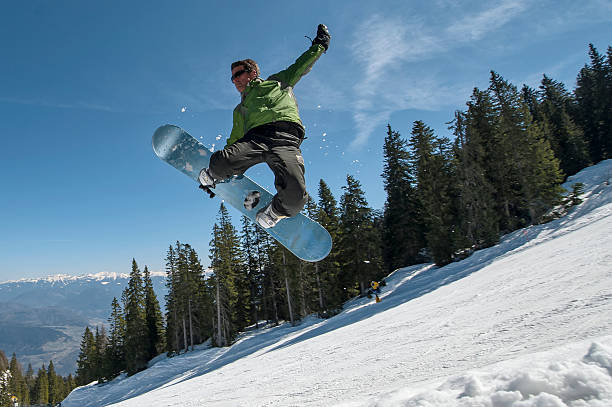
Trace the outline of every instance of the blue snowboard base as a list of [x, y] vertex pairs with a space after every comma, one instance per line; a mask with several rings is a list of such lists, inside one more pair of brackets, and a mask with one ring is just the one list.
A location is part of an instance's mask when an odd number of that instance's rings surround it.
[[[189, 177], [199, 184], [198, 177], [201, 169], [208, 167], [211, 153], [203, 144], [179, 127], [172, 125], [165, 125], [158, 128], [153, 135], [153, 148], [157, 156]], [[314, 262], [324, 259], [331, 250], [332, 244], [331, 235], [319, 224], [301, 213], [293, 217], [282, 219], [275, 227], [264, 230], [278, 242], [289, 250], [297, 257], [305, 261]], [[272, 201], [273, 195], [268, 191], [243, 174], [218, 183], [212, 192], [257, 224], [255, 217], [258, 211]]]

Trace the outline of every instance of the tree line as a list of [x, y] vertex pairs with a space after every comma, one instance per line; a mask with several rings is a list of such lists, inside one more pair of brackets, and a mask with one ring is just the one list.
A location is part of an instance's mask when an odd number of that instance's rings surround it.
[[150, 273], [147, 267], [141, 272], [134, 258], [128, 284], [122, 293], [121, 302], [115, 297], [111, 304], [111, 313], [108, 319], [108, 333], [104, 325], [95, 328], [95, 332], [87, 326], [82, 338], [77, 364], [76, 379], [78, 385], [84, 385], [96, 380], [102, 382], [110, 380], [124, 371], [131, 375], [145, 369], [149, 360], [163, 352], [165, 348], [164, 335], [164, 322], [158, 299], [154, 291]]
[[0, 407], [13, 407], [15, 400], [20, 406], [39, 405], [56, 405], [68, 395], [76, 386], [76, 382], [71, 373], [66, 378], [56, 373], [53, 361], [50, 361], [47, 367], [43, 364], [39, 370], [35, 373], [30, 363], [25, 373], [14, 352], [9, 362], [4, 352], [0, 349]]
[[296, 258], [244, 216], [236, 227], [224, 203], [220, 205], [210, 242], [210, 269], [204, 269], [197, 253], [189, 244], [178, 242], [170, 247], [165, 255], [168, 293], [163, 317], [146, 268], [143, 276], [134, 260], [129, 284], [122, 297], [122, 305], [114, 298], [108, 336], [103, 328], [85, 332], [77, 374], [80, 383], [111, 378], [123, 371], [132, 374], [144, 369], [149, 359], [163, 352], [172, 355], [187, 351], [208, 340], [214, 346], [228, 346], [235, 340], [239, 332], [285, 321], [293, 324], [313, 313], [325, 318], [335, 315], [349, 298], [366, 294], [370, 280], [383, 281], [383, 277], [397, 268], [425, 262], [441, 266], [465, 257], [475, 250], [496, 244], [502, 235], [522, 227], [548, 221], [579, 200], [580, 186], [576, 185], [572, 194], [564, 198], [560, 185], [566, 177], [589, 165], [610, 157], [612, 152], [612, 51], [610, 47], [605, 58], [590, 44], [589, 51], [590, 62], [579, 71], [576, 90], [569, 92], [562, 83], [544, 75], [538, 90], [524, 85], [520, 90], [497, 73], [492, 71], [487, 89], [475, 88], [463, 111], [457, 111], [449, 125], [455, 140], [437, 136], [423, 121], [415, 121], [407, 139], [388, 125], [384, 143], [384, 168], [382, 176], [387, 197], [384, 208], [379, 211], [370, 208], [359, 180], [349, 174], [338, 201], [324, 180], [320, 180], [316, 198], [310, 197], [303, 212], [326, 227], [332, 237], [333, 249], [328, 257], [316, 263], [307, 263]]
[[562, 198], [560, 184], [565, 178], [594, 163], [612, 157], [612, 48], [608, 47], [607, 57], [600, 55], [591, 43], [589, 47], [590, 64], [586, 64], [578, 73], [575, 91], [569, 92], [562, 83], [544, 75], [538, 90], [524, 85], [520, 90], [496, 72], [491, 72], [488, 89], [475, 88], [465, 110], [456, 112], [450, 125], [455, 141], [435, 136], [434, 132], [421, 121], [414, 122], [410, 138], [406, 139], [389, 127], [384, 147], [385, 158], [384, 179], [388, 196], [383, 215], [383, 257], [387, 272], [402, 266], [430, 260], [441, 266], [470, 254], [474, 250], [497, 244], [501, 235], [526, 226], [550, 220], [554, 213], [551, 208], [577, 202], [572, 198], [581, 190], [578, 184], [570, 197]]

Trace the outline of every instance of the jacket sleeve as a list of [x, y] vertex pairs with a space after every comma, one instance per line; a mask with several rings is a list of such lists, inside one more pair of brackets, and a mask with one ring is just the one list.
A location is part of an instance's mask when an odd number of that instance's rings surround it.
[[226, 145], [231, 145], [244, 136], [244, 119], [239, 111], [240, 107], [238, 105], [233, 112], [233, 125], [231, 133]]
[[324, 47], [319, 44], [314, 44], [295, 61], [296, 62], [286, 69], [270, 76], [267, 80], [273, 80], [281, 82], [283, 88], [286, 87], [292, 87], [306, 74], [311, 70], [314, 64], [325, 51]]

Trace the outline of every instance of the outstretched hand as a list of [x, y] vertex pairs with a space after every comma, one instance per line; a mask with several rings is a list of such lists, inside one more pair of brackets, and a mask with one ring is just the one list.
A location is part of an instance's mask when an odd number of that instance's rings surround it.
[[318, 44], [322, 45], [325, 49], [327, 51], [330, 42], [331, 36], [329, 32], [327, 27], [323, 24], [319, 24], [318, 27], [317, 31], [317, 35], [313, 41], [311, 42], [314, 44]]

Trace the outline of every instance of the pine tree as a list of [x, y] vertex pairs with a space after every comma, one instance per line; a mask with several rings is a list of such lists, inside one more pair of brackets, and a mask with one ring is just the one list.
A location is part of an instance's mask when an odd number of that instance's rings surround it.
[[133, 259], [131, 272], [128, 285], [124, 291], [125, 331], [125, 339], [124, 337], [126, 368], [128, 375], [132, 375], [146, 368], [147, 360], [147, 345], [148, 341], [144, 299], [144, 293], [141, 273], [135, 260]]
[[210, 272], [210, 268], [208, 268], [204, 271], [199, 292], [199, 328], [201, 340], [203, 342], [214, 336], [214, 313], [215, 309], [214, 304], [214, 286], [211, 279], [209, 278]]
[[[179, 275], [176, 250], [170, 244], [166, 259], [166, 286], [168, 289], [168, 293], [165, 298], [166, 302], [166, 347], [169, 354], [180, 351], [179, 307], [179, 299], [178, 295], [179, 285]], [[177, 249], [180, 245], [177, 241]]]
[[58, 404], [62, 399], [63, 401], [61, 383], [62, 378], [56, 374], [54, 366], [53, 361], [50, 361], [47, 373], [48, 383], [48, 400], [49, 404], [54, 405]]
[[187, 350], [212, 335], [212, 304], [210, 287], [204, 279], [204, 271], [197, 254], [190, 245], [176, 242], [176, 248], [170, 247], [167, 257], [166, 269], [167, 275], [166, 283], [168, 290], [166, 297], [166, 346], [169, 353], [178, 352], [182, 349]]
[[[27, 398], [28, 404], [31, 404], [30, 401], [34, 402], [35, 398], [34, 389], [35, 381], [34, 372], [31, 363], [29, 363], [24, 378], [25, 384], [26, 382], [27, 392]], [[76, 379], [75, 381], [75, 388], [76, 386]]]
[[95, 341], [94, 350], [92, 372], [94, 379], [100, 382], [104, 381], [105, 374], [104, 370], [106, 351], [108, 340], [106, 333], [105, 327], [103, 326], [96, 326], [96, 331], [94, 337], [94, 343]]
[[502, 228], [511, 230], [538, 222], [541, 215], [559, 200], [562, 174], [559, 168], [559, 160], [555, 158], [549, 143], [546, 139], [541, 126], [533, 122], [528, 107], [514, 85], [506, 81], [500, 76], [492, 72], [490, 89], [498, 112], [499, 122], [497, 137], [499, 150], [503, 150], [504, 164], [507, 168], [501, 172], [504, 178], [498, 178], [502, 186], [496, 190], [503, 201]]
[[108, 320], [109, 324], [109, 331], [108, 344], [105, 350], [105, 362], [103, 366], [103, 377], [110, 380], [116, 376], [126, 368], [125, 361], [125, 351], [124, 347], [125, 331], [125, 321], [123, 311], [119, 302], [115, 296], [111, 304], [111, 314]]
[[184, 351], [188, 351], [190, 346], [194, 346], [193, 339], [192, 309], [191, 306], [193, 285], [191, 279], [188, 261], [189, 251], [190, 247], [185, 244], [180, 245], [177, 241], [177, 249], [178, 284], [175, 288], [177, 291], [177, 302], [179, 321], [179, 328], [182, 334], [181, 338]]
[[257, 328], [263, 309], [263, 269], [259, 255], [256, 226], [248, 217], [242, 216], [242, 226], [240, 238], [243, 253], [249, 288], [250, 306], [251, 314], [250, 318], [255, 323]]
[[576, 110], [576, 105], [572, 96], [561, 82], [556, 81], [544, 75], [541, 83], [540, 90], [541, 110], [545, 121], [547, 121], [556, 140], [550, 139], [549, 141], [557, 158], [559, 159], [561, 168], [567, 176], [573, 175], [590, 164], [590, 160], [588, 150], [588, 144], [585, 139], [583, 130], [578, 126], [570, 115], [571, 112]]
[[208, 287], [204, 279], [204, 269], [196, 252], [191, 246], [185, 245], [187, 255], [190, 286], [188, 297], [187, 311], [191, 316], [189, 320], [190, 328], [190, 340], [192, 344], [201, 342], [212, 335], [212, 297], [210, 293], [210, 287]]
[[[321, 311], [323, 308], [321, 302], [322, 294], [322, 289], [320, 275], [318, 265], [308, 262], [303, 261], [291, 256], [294, 260], [296, 269], [297, 285], [297, 299], [300, 301], [296, 308], [299, 313], [299, 317], [302, 318], [310, 314], [314, 311]], [[309, 217], [316, 220], [322, 212], [313, 198], [309, 195], [303, 212]]]
[[203, 278], [203, 268], [195, 251], [190, 245], [177, 242], [175, 250], [171, 245], [168, 255], [167, 271], [168, 275], [167, 282], [169, 289], [166, 306], [167, 314], [166, 340], [170, 351], [179, 352], [181, 348], [186, 351], [210, 335], [210, 325], [207, 313], [210, 313], [209, 290]]
[[556, 157], [560, 162], [560, 167], [566, 176], [573, 175], [590, 163], [588, 147], [582, 130], [569, 114], [577, 109], [571, 95], [565, 88], [563, 84], [544, 75], [539, 92], [535, 92], [527, 86], [523, 87], [522, 94], [535, 123], [539, 125], [544, 137], [549, 143]]
[[[81, 343], [79, 356], [77, 360], [77, 381], [79, 385], [84, 385], [89, 383], [95, 379], [94, 375], [95, 363], [95, 338], [88, 326], [87, 326], [84, 332]], [[33, 398], [33, 400], [38, 400], [37, 398]]]
[[4, 352], [0, 349], [0, 407], [9, 406], [10, 400], [10, 390], [11, 372], [9, 368], [9, 362]]
[[495, 209], [496, 203], [494, 182], [488, 177], [490, 141], [493, 137], [495, 114], [489, 93], [475, 89], [468, 104], [467, 112], [456, 112], [452, 127], [455, 137], [455, 152], [458, 202], [461, 237], [455, 246], [466, 248], [470, 251], [474, 248], [488, 247], [497, 243], [499, 232], [499, 222], [497, 213]]
[[287, 304], [287, 311], [291, 325], [295, 325], [296, 321], [294, 314], [294, 308], [293, 306], [294, 300], [292, 300], [292, 292], [296, 292], [290, 288], [290, 280], [294, 281], [295, 277], [292, 272], [295, 269], [288, 267], [287, 259], [288, 255], [287, 251], [283, 248], [281, 251], [281, 255], [282, 261], [281, 268], [284, 282], [285, 292], [285, 296]]
[[0, 372], [0, 407], [7, 407], [11, 406], [11, 394], [8, 389], [8, 383], [10, 380], [10, 370], [5, 370]]
[[584, 131], [584, 135], [589, 144], [590, 160], [595, 163], [612, 156], [612, 47], [608, 47], [607, 58], [600, 54], [593, 44], [589, 44], [589, 50], [590, 64], [585, 65], [578, 74], [577, 81], [577, 86], [574, 92], [577, 104], [577, 108], [574, 114], [575, 119]]
[[340, 273], [338, 251], [338, 247], [340, 240], [339, 212], [337, 202], [325, 181], [322, 178], [319, 182], [318, 197], [318, 211], [315, 219], [330, 233], [333, 244], [331, 252], [326, 258], [319, 262], [315, 263], [315, 273], [317, 280], [319, 308], [319, 314], [324, 317], [335, 315], [340, 309], [342, 305], [344, 293], [340, 283]]
[[489, 92], [495, 111], [495, 116], [492, 142], [489, 144], [491, 157], [488, 174], [496, 190], [497, 211], [500, 218], [500, 227], [502, 231], [509, 232], [523, 225], [517, 188], [521, 185], [520, 176], [518, 172], [524, 165], [528, 165], [522, 153], [525, 146], [522, 144], [529, 120], [527, 107], [513, 87], [498, 74], [492, 70], [490, 80]]
[[[188, 351], [190, 344], [189, 338], [193, 338], [193, 332], [191, 306], [191, 299], [192, 285], [190, 278], [188, 259], [190, 247], [177, 241], [174, 253], [174, 270], [171, 279], [171, 290], [169, 293], [172, 299], [172, 320], [173, 330], [175, 334], [175, 349], [178, 353], [182, 349]], [[192, 340], [191, 345], [194, 345]]]
[[71, 374], [69, 374], [65, 379], [65, 384], [64, 399], [77, 387], [75, 377]]
[[346, 291], [346, 299], [359, 293], [364, 294], [371, 279], [377, 277], [380, 273], [379, 265], [380, 253], [380, 240], [376, 233], [372, 209], [368, 205], [359, 181], [347, 174], [347, 185], [343, 187], [344, 193], [340, 200], [340, 229], [339, 256], [343, 273], [340, 280], [343, 287]]
[[489, 88], [485, 92], [475, 89], [466, 112], [457, 112], [453, 126], [456, 138], [455, 149], [456, 164], [454, 169], [457, 180], [456, 194], [459, 198], [459, 205], [456, 210], [465, 242], [460, 242], [455, 246], [485, 247], [496, 243], [500, 231], [507, 232], [539, 221], [544, 212], [558, 201], [561, 170], [548, 141], [544, 122], [534, 122], [531, 111], [535, 111], [535, 117], [544, 117], [533, 91], [524, 88], [522, 93], [496, 73], [492, 71]]
[[[213, 239], [210, 244], [211, 250], [211, 266], [214, 272], [216, 319], [217, 332], [215, 336], [215, 343], [220, 346], [227, 346], [232, 342], [237, 332], [241, 315], [238, 311], [237, 306], [248, 306], [248, 283], [245, 283], [240, 250], [240, 243], [237, 231], [232, 224], [225, 205], [221, 204], [218, 217], [218, 221], [213, 228]], [[245, 295], [246, 299], [240, 299], [240, 295]]]
[[149, 270], [145, 265], [143, 280], [144, 284], [145, 317], [147, 328], [148, 336], [147, 355], [147, 359], [151, 359], [161, 353], [165, 348], [165, 336], [163, 324], [163, 318], [158, 300], [155, 294]]
[[435, 138], [433, 131], [421, 121], [416, 121], [413, 126], [412, 135], [409, 142], [411, 149], [413, 172], [416, 176], [417, 194], [428, 248], [434, 261], [438, 265], [445, 265], [452, 261], [455, 248], [456, 239], [454, 235], [456, 228], [455, 223], [456, 219], [452, 202], [453, 196], [452, 185], [454, 181], [450, 161], [450, 143], [448, 139], [439, 139]]
[[397, 268], [413, 264], [420, 261], [419, 252], [425, 245], [424, 231], [419, 212], [420, 207], [413, 186], [415, 182], [413, 173], [411, 172], [406, 142], [398, 132], [392, 130], [389, 124], [383, 148], [384, 154], [384, 168], [382, 174], [387, 195], [384, 211], [382, 239], [383, 257], [387, 271], [391, 272]]
[[232, 321], [238, 331], [251, 324], [252, 320], [251, 315], [251, 310], [250, 287], [248, 273], [248, 268], [246, 267], [244, 255], [242, 249], [238, 232], [232, 225], [231, 232], [231, 238], [227, 241], [238, 246], [231, 250], [233, 269], [233, 284], [235, 292], [232, 302]]
[[321, 213], [319, 217], [323, 222], [326, 228], [332, 236], [339, 234], [339, 212], [336, 199], [334, 197], [327, 183], [322, 179], [320, 179], [318, 193], [319, 200], [317, 205]]
[[37, 404], [41, 405], [45, 405], [49, 403], [49, 385], [47, 372], [44, 363], [41, 368], [38, 372], [37, 377], [35, 381], [35, 395], [36, 395], [34, 399]]
[[9, 385], [9, 392], [14, 395], [23, 403], [26, 398], [26, 395], [29, 393], [23, 375], [22, 368], [16, 357], [15, 353], [13, 353], [9, 365], [10, 374]]
[[277, 286], [277, 279], [278, 269], [275, 264], [275, 255], [278, 251], [277, 246], [274, 241], [267, 232], [256, 226], [255, 231], [255, 245], [258, 262], [258, 266], [260, 270], [260, 275], [262, 298], [262, 310], [264, 319], [277, 325], [279, 322], [279, 302]]

